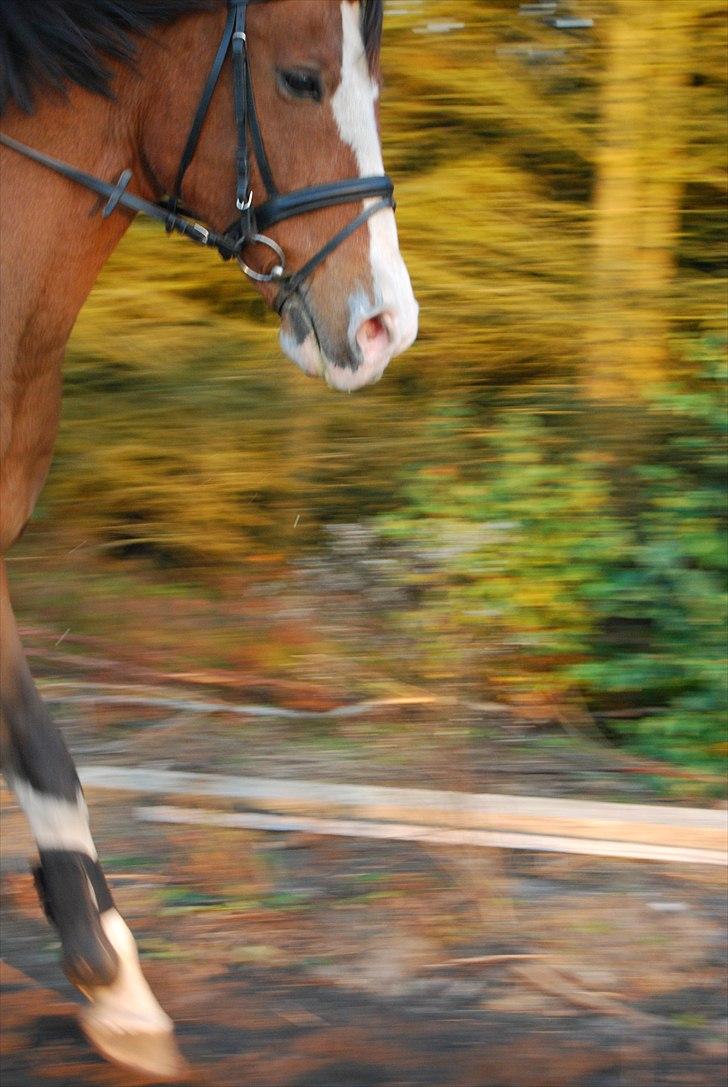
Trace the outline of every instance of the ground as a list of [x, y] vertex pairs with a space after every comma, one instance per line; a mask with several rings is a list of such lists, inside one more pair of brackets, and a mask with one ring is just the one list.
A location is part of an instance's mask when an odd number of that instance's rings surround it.
[[[523, 852], [453, 849], [417, 844], [145, 824], [134, 811], [158, 798], [94, 790], [89, 797], [95, 836], [120, 908], [137, 936], [145, 970], [160, 1000], [176, 1021], [180, 1044], [194, 1071], [186, 1083], [230, 1087], [718, 1087], [725, 1074], [725, 879], [721, 868]], [[649, 801], [651, 777], [627, 772], [617, 756], [514, 725], [492, 709], [436, 705], [394, 706], [339, 720], [325, 717], [326, 695], [307, 686], [264, 691], [265, 701], [316, 709], [320, 716], [306, 721], [184, 710], [170, 703], [225, 700], [249, 704], [261, 701], [261, 690], [234, 690], [212, 683], [154, 678], [151, 670], [118, 667], [92, 644], [53, 647], [48, 630], [26, 631], [37, 672], [78, 761], [290, 777]], [[91, 1053], [74, 1023], [77, 997], [57, 967], [57, 942], [41, 915], [27, 868], [33, 844], [8, 792], [3, 794], [2, 1003], [2, 1087], [117, 1087], [138, 1082]], [[124, 705], [102, 701], [122, 685], [138, 699], [158, 697], [171, 705]]]

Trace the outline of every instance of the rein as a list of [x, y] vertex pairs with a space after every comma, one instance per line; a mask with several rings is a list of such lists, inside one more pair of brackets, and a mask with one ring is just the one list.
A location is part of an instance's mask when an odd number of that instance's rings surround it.
[[[223, 34], [204, 87], [182, 152], [171, 196], [154, 203], [127, 191], [133, 175], [130, 169], [123, 170], [115, 184], [107, 182], [0, 132], [0, 144], [95, 192], [106, 202], [100, 213], [105, 219], [120, 207], [161, 222], [169, 233], [177, 233], [205, 247], [216, 249], [224, 260], [235, 258], [246, 276], [258, 282], [276, 282], [280, 287], [274, 304], [278, 312], [311, 274], [346, 239], [380, 210], [394, 208], [393, 185], [387, 174], [338, 180], [281, 194], [276, 187], [265, 148], [254, 101], [248, 58], [245, 22], [249, 0], [228, 0], [228, 13]], [[223, 233], [216, 233], [199, 222], [181, 205], [181, 190], [186, 172], [192, 162], [223, 65], [230, 52], [232, 58], [234, 109], [236, 136], [236, 205], [239, 215]], [[276, 241], [262, 232], [276, 223], [328, 207], [365, 200], [374, 200], [330, 239], [297, 271], [287, 274], [285, 254]], [[276, 262], [269, 272], [259, 272], [246, 264], [241, 254], [251, 244], [264, 246], [273, 252]], [[254, 207], [248, 151], [248, 130], [267, 199]]]

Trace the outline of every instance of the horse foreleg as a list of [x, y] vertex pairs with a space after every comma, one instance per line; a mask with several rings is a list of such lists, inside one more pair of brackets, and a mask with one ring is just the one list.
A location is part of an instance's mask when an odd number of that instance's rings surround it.
[[21, 645], [10, 602], [4, 561], [0, 558], [0, 691], [2, 756], [5, 775], [25, 813], [39, 850], [39, 863], [34, 875], [45, 913], [58, 932], [62, 943], [62, 967], [73, 984], [89, 999], [79, 1018], [85, 1034], [105, 1057], [138, 1071], [161, 1078], [177, 1078], [185, 1067], [174, 1041], [172, 1022], [156, 1001], [141, 971], [134, 938], [114, 905], [90, 832], [87, 809], [74, 766], [61, 735], [49, 715], [35, 687]]

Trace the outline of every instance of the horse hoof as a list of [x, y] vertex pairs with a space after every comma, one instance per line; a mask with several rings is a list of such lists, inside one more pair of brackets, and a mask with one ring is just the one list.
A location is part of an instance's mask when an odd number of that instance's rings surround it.
[[81, 1010], [79, 1017], [80, 1026], [88, 1041], [104, 1058], [125, 1069], [154, 1082], [169, 1082], [185, 1078], [190, 1072], [190, 1067], [180, 1052], [171, 1029], [136, 1029], [131, 1021], [120, 1024], [99, 1014], [92, 1006]]

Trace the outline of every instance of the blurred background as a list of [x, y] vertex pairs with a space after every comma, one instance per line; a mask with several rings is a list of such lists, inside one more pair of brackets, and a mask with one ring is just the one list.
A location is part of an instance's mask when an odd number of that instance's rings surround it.
[[[718, 806], [725, 793], [725, 457], [726, 453], [725, 4], [717, 0], [388, 0], [384, 24], [382, 130], [386, 165], [396, 182], [401, 243], [421, 307], [420, 339], [375, 385], [349, 398], [305, 377], [279, 353], [276, 320], [233, 268], [139, 220], [125, 237], [83, 309], [67, 355], [62, 425], [53, 468], [30, 528], [10, 558], [12, 587], [32, 666], [79, 762], [558, 797]], [[116, 896], [137, 935], [146, 970], [177, 1022], [184, 1049], [215, 1084], [311, 1087], [492, 1087], [631, 1087], [720, 1083], [724, 1068], [723, 869], [578, 856], [147, 824], [130, 816], [130, 798], [90, 792], [94, 827]], [[46, 941], [35, 975], [56, 986], [55, 948], [39, 922], [17, 813], [5, 816], [11, 910], [4, 929], [28, 973], [29, 949]], [[117, 1083], [59, 1029], [44, 1028], [69, 1082]], [[10, 1026], [13, 1083], [35, 1087], [41, 1074]], [[12, 974], [22, 1025], [29, 982]]]
[[[110, 262], [79, 319], [68, 354], [62, 427], [52, 472], [27, 539], [11, 558], [22, 618], [53, 618], [69, 635], [108, 635], [175, 668], [242, 670], [331, 684], [347, 695], [405, 688], [504, 703], [533, 721], [587, 723], [609, 743], [685, 767], [716, 772], [725, 753], [724, 595], [725, 317], [725, 10], [713, 0], [589, 0], [519, 4], [516, 0], [390, 0], [386, 13], [382, 128], [386, 163], [397, 184], [401, 241], [421, 306], [420, 340], [375, 386], [349, 399], [305, 378], [278, 352], [275, 318], [232, 269], [138, 221]], [[285, 581], [288, 596], [300, 586], [300, 614], [267, 631]], [[217, 601], [241, 605], [221, 631]]]

